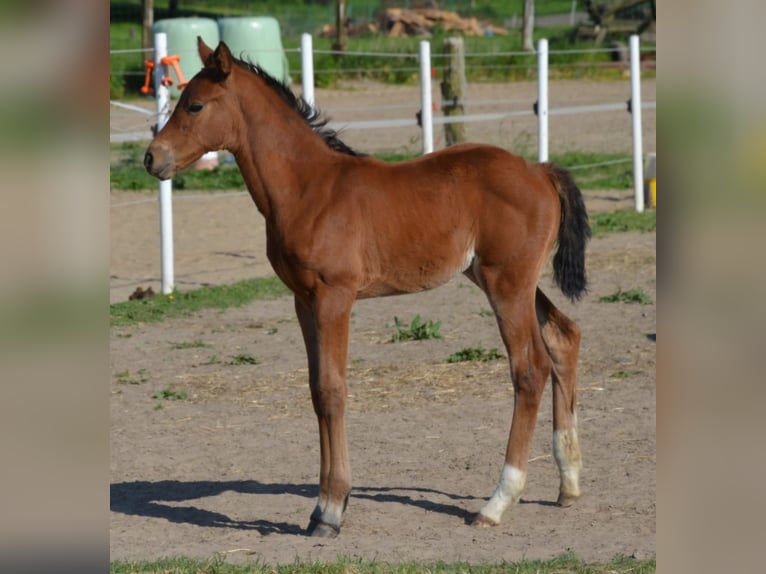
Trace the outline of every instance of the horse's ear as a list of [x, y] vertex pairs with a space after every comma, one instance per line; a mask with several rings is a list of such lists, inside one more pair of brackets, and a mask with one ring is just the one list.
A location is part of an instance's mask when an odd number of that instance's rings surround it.
[[234, 59], [227, 45], [221, 41], [216, 49], [214, 53], [214, 58], [215, 66], [223, 78], [227, 77], [231, 71]]
[[213, 54], [213, 50], [205, 43], [201, 36], [198, 36], [197, 39], [199, 56], [204, 66], [208, 66], [212, 64], [211, 55]]

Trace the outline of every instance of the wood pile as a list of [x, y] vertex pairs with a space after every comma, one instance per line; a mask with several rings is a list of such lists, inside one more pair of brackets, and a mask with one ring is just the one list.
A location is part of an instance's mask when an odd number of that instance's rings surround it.
[[[353, 23], [349, 20], [346, 27], [347, 35], [351, 37], [382, 32], [391, 37], [418, 36], [430, 36], [434, 27], [438, 25], [446, 32], [458, 32], [463, 35], [468, 36], [509, 35], [508, 29], [495, 26], [487, 22], [481, 22], [475, 18], [463, 18], [455, 12], [432, 8], [416, 9], [388, 8], [380, 13], [378, 24], [372, 23]], [[328, 24], [324, 26], [320, 35], [324, 37], [334, 37], [336, 33], [336, 27]]]
[[496, 27], [489, 23], [480, 22], [475, 18], [463, 18], [455, 12], [432, 8], [418, 9], [388, 8], [380, 14], [380, 29], [392, 37], [429, 35], [434, 27], [438, 25], [446, 32], [456, 31], [467, 36], [506, 35], [510, 32], [504, 28]]

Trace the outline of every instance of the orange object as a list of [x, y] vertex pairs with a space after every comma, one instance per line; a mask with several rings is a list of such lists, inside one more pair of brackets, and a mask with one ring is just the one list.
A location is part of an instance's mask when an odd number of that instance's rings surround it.
[[154, 91], [150, 84], [151, 74], [156, 64], [152, 61], [145, 61], [144, 64], [146, 68], [146, 72], [145, 81], [144, 85], [140, 88], [141, 94], [149, 94], [154, 92]]
[[[179, 65], [180, 56], [176, 55], [172, 55], [161, 59], [161, 63], [167, 66], [172, 66], [178, 78], [178, 88], [181, 89], [189, 83], [185, 79]], [[172, 85], [172, 80], [169, 75], [162, 79], [164, 80], [166, 79], [170, 81], [167, 85]]]
[[[173, 85], [174, 81], [170, 73], [170, 66], [172, 66], [178, 78], [178, 88], [181, 89], [188, 84], [183, 75], [179, 65], [180, 56], [175, 55], [165, 57], [160, 60], [160, 64], [165, 66], [165, 74], [160, 81], [161, 85], [168, 87]], [[144, 63], [146, 70], [145, 83], [140, 89], [141, 93], [146, 94], [154, 93], [154, 89], [150, 85], [152, 71], [155, 69], [155, 62], [146, 60]]]

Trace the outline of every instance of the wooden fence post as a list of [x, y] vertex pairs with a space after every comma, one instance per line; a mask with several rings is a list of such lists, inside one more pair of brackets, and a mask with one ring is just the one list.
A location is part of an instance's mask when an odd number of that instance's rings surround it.
[[[442, 104], [443, 115], [447, 117], [460, 116], [464, 114], [464, 101], [466, 89], [464, 46], [463, 37], [449, 37], [444, 39], [443, 50], [445, 65], [441, 84]], [[448, 146], [465, 141], [465, 127], [463, 123], [444, 123], [446, 144]]]

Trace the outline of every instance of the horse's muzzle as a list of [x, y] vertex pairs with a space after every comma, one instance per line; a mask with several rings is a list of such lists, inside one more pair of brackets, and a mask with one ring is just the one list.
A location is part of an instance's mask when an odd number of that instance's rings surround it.
[[165, 146], [152, 144], [146, 152], [144, 158], [144, 166], [148, 173], [155, 177], [163, 180], [168, 179], [174, 174], [174, 161], [173, 154]]

